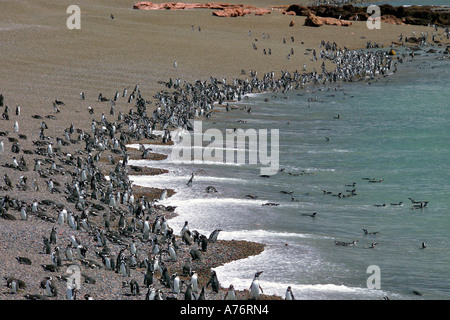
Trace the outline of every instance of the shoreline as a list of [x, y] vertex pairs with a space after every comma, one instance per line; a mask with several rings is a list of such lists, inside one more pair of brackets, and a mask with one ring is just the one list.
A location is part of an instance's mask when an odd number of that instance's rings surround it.
[[[108, 183], [102, 176], [112, 172], [122, 158], [124, 153], [129, 153], [129, 159], [140, 159], [139, 152], [134, 149], [113, 146], [113, 140], [105, 139], [122, 111], [122, 123], [138, 120], [128, 114], [130, 109], [136, 109], [135, 103], [128, 104], [123, 96], [116, 101], [114, 113], [110, 101], [96, 101], [97, 92], [102, 91], [111, 98], [112, 88], [119, 90], [120, 84], [114, 83], [115, 76], [109, 79], [108, 90], [103, 87], [88, 86], [95, 81], [75, 80], [55, 85], [61, 78], [71, 78], [50, 68], [36, 71], [34, 75], [21, 67], [23, 55], [13, 59], [8, 53], [6, 60], [16, 62], [16, 69], [12, 71], [8, 68], [1, 83], [5, 101], [9, 108], [9, 120], [2, 119], [2, 136], [5, 146], [0, 159], [2, 170], [9, 175], [12, 184], [9, 188], [3, 180], [0, 197], [10, 197], [3, 204], [10, 207], [2, 213], [4, 219], [0, 219], [0, 227], [2, 231], [1, 251], [3, 259], [0, 269], [1, 276], [12, 276], [23, 279], [29, 287], [15, 295], [9, 293], [9, 288], [4, 286], [0, 292], [2, 298], [9, 299], [23, 298], [23, 293], [32, 294], [43, 293], [38, 283], [48, 275], [56, 278], [59, 291], [58, 299], [65, 299], [65, 281], [61, 279], [68, 262], [63, 260], [63, 266], [58, 274], [44, 270], [41, 265], [51, 264], [50, 254], [38, 254], [42, 249], [42, 237], [49, 237], [52, 226], [56, 226], [60, 238], [57, 244], [63, 250], [70, 241], [69, 236], [74, 235], [88, 248], [87, 257], [79, 257], [77, 262], [85, 273], [97, 279], [97, 285], [83, 284], [79, 299], [85, 294], [104, 299], [142, 299], [145, 294], [143, 287], [139, 296], [130, 296], [129, 282], [124, 288], [122, 281], [128, 281], [135, 277], [141, 283], [145, 268], [139, 267], [131, 268], [132, 277], [124, 277], [102, 266], [102, 246], [98, 246], [97, 230], [105, 230], [103, 215], [111, 203], [109, 197], [119, 191], [123, 197], [126, 183], [121, 184], [131, 175], [150, 174], [163, 174], [165, 170], [149, 168], [140, 170], [132, 166], [118, 167], [117, 180], [112, 187], [112, 191], [108, 191]], [[226, 250], [242, 258], [262, 252], [264, 245], [245, 241], [219, 241], [216, 246], [212, 243], [204, 257], [210, 260], [204, 266], [193, 264], [201, 269], [202, 275], [201, 283], [205, 284], [209, 269], [233, 260]], [[121, 249], [125, 249], [127, 259], [131, 257], [129, 247], [133, 239], [139, 239], [140, 234], [128, 237], [129, 231], [127, 226], [121, 232], [108, 234], [114, 258]], [[74, 230], [69, 227], [66, 220], [62, 225], [58, 225], [58, 218], [63, 208], [73, 212], [81, 218], [87, 214], [88, 229]], [[155, 188], [143, 190], [135, 187], [130, 189], [135, 196], [135, 201], [145, 195], [148, 201], [158, 198], [163, 190]], [[120, 220], [120, 214], [128, 214], [128, 206], [117, 204], [111, 211], [111, 226], [115, 229]], [[119, 138], [119, 132], [124, 133], [129, 129], [125, 125], [112, 135], [124, 144], [155, 142], [150, 139], [129, 140]], [[147, 97], [159, 92], [153, 80], [151, 86], [142, 85], [142, 96]], [[80, 100], [72, 88], [79, 88], [82, 82], [89, 91], [86, 100]], [[13, 156], [24, 157], [26, 164], [17, 168], [9, 167]], [[28, 255], [32, 260], [32, 266], [19, 264], [15, 259], [17, 255]], [[206, 81], [206, 72], [191, 69], [186, 75], [187, 80], [203, 73], [202, 81]], [[38, 86], [33, 82], [55, 72], [54, 78], [44, 85]], [[29, 221], [20, 221], [20, 210], [22, 206], [26, 207], [30, 217]], [[171, 216], [174, 212], [163, 212], [165, 208], [156, 206], [154, 217], [164, 215]], [[84, 201], [79, 201], [74, 183], [78, 181], [78, 188], [85, 190]], [[17, 33], [12, 40], [36, 46], [32, 40], [24, 40]], [[51, 107], [54, 100], [64, 100], [64, 104], [56, 106], [61, 110], [57, 112]], [[32, 203], [34, 199], [40, 200], [38, 212], [32, 212]], [[33, 170], [35, 157], [42, 160], [41, 169]], [[157, 103], [146, 105], [148, 116], [156, 109]], [[165, 158], [159, 154], [150, 153], [147, 159], [160, 160]], [[159, 283], [154, 286], [170, 296], [170, 291]], [[17, 79], [25, 74], [23, 83], [31, 89], [26, 91]], [[91, 118], [96, 118], [97, 131], [90, 129]], [[182, 258], [188, 257], [187, 246], [181, 245]], [[140, 259], [149, 254], [150, 246], [145, 245]], [[34, 179], [39, 183], [39, 191], [32, 191], [32, 183]], [[43, 130], [44, 139], [39, 139], [43, 121], [49, 126]], [[15, 143], [19, 144], [21, 150], [17, 154], [11, 151]], [[23, 106], [20, 115], [14, 114], [15, 105]], [[176, 72], [166, 66], [162, 68], [169, 74], [180, 75]], [[93, 135], [106, 144], [101, 147], [92, 139]], [[46, 185], [52, 179], [55, 190], [47, 190]], [[54, 95], [47, 96], [39, 94], [49, 88]], [[208, 288], [206, 298], [218, 298]], [[18, 132], [13, 132], [13, 125], [16, 120], [20, 125]], [[136, 82], [124, 77], [123, 81], [127, 86]], [[128, 215], [127, 221], [133, 230], [132, 215]], [[174, 229], [175, 239], [180, 243], [179, 231]], [[95, 110], [93, 115], [87, 113], [88, 104]], [[46, 148], [50, 143], [54, 147], [51, 155]], [[28, 179], [24, 184], [20, 182], [21, 175]], [[215, 253], [220, 256], [216, 262], [211, 256]], [[174, 268], [179, 271], [181, 264], [180, 259]], [[87, 71], [75, 66], [76, 73]], [[161, 275], [157, 273], [153, 281], [158, 282]], [[109, 162], [107, 155], [111, 156], [116, 165]], [[101, 113], [107, 116], [105, 121], [100, 120]], [[174, 270], [168, 262], [169, 275]], [[43, 48], [41, 55], [46, 56], [47, 49]], [[70, 131], [68, 140], [63, 134]], [[4, 220], [10, 218], [14, 215], [15, 221]], [[236, 67], [227, 74], [236, 73]], [[214, 69], [215, 74], [219, 72], [220, 67]], [[249, 70], [259, 69], [251, 65]], [[210, 20], [204, 16], [205, 24]], [[12, 41], [8, 36], [4, 42]], [[1, 112], [5, 111], [5, 106], [1, 106]], [[175, 192], [168, 190], [168, 196]], [[154, 74], [149, 78], [159, 78]], [[225, 293], [222, 289], [219, 298]], [[38, 114], [42, 118], [33, 118]], [[91, 187], [88, 182], [96, 184]], [[243, 291], [241, 297], [246, 298]]]

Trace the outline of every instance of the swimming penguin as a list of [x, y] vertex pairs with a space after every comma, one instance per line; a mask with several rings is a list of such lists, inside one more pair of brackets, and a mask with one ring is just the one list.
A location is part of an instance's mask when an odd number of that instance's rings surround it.
[[212, 291], [216, 293], [220, 292], [219, 291], [220, 285], [215, 271], [213, 270], [212, 269], [212, 274], [210, 279], [206, 285], [206, 288], [211, 284]]
[[426, 242], [422, 242], [421, 247], [421, 249], [423, 249], [427, 248], [427, 243]]
[[261, 293], [263, 293], [263, 289], [261, 287], [259, 283], [259, 277], [263, 272], [264, 271], [260, 271], [255, 273], [253, 280], [249, 289], [250, 291], [250, 299], [259, 299], [260, 292]]
[[295, 300], [295, 298], [292, 292], [292, 290], [291, 286], [288, 286], [287, 291], [286, 289], [285, 300]]
[[365, 249], [371, 249], [375, 248], [375, 246], [379, 243], [375, 242], [372, 242], [371, 246], [367, 247], [362, 247]]
[[215, 242], [217, 239], [220, 232], [224, 230], [220, 229], [215, 229], [210, 235], [208, 240], [210, 241], [208, 242]]
[[226, 293], [224, 297], [224, 300], [237, 300], [235, 289], [233, 284], [230, 284], [229, 288], [228, 288]]
[[315, 212], [311, 214], [302, 214], [302, 216], [308, 216], [314, 218], [315, 218], [315, 217], [317, 213], [318, 212]]

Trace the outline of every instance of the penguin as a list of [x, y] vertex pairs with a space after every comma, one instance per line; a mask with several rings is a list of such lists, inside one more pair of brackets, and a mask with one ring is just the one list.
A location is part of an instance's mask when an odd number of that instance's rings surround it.
[[211, 277], [207, 284], [206, 283], [206, 288], [211, 284], [212, 291], [218, 294], [220, 285], [215, 271], [213, 269]]
[[208, 240], [206, 236], [202, 235], [201, 235], [199, 240], [201, 245], [201, 250], [202, 252], [206, 252], [207, 250]]
[[70, 242], [69, 244], [66, 248], [65, 252], [66, 258], [67, 260], [72, 262], [74, 261], [72, 249], [72, 245]]
[[263, 289], [261, 287], [259, 283], [259, 277], [263, 272], [264, 271], [260, 271], [255, 273], [253, 280], [249, 289], [250, 291], [250, 299], [259, 299], [259, 296], [262, 292], [263, 294]]
[[195, 300], [195, 298], [193, 299], [192, 286], [192, 285], [190, 282], [187, 286], [187, 287], [184, 294], [184, 300], [190, 300]]
[[288, 286], [287, 291], [286, 289], [285, 300], [295, 300], [295, 298], [292, 292], [292, 290], [291, 286]]
[[145, 300], [155, 300], [156, 294], [156, 292], [154, 288], [150, 287], [147, 290], [147, 291], [146, 295]]
[[189, 250], [189, 251], [190, 256], [191, 254], [192, 260], [200, 260], [198, 261], [202, 260], [202, 256], [200, 251], [194, 248], [193, 248]]
[[57, 239], [56, 228], [54, 227], [53, 226], [50, 234], [50, 244], [56, 244]]
[[32, 262], [29, 258], [25, 257], [16, 257], [17, 261], [21, 264], [30, 265], [32, 264]]
[[11, 294], [15, 294], [17, 293], [19, 288], [19, 285], [16, 279], [12, 280], [8, 285], [9, 289], [10, 287], [10, 292]]
[[44, 250], [44, 254], [51, 254], [51, 245], [49, 239], [45, 237], [43, 237], [44, 247], [43, 252]]
[[174, 245], [169, 244], [169, 254], [171, 261], [177, 261], [177, 255], [175, 250], [173, 246]]
[[140, 289], [138, 283], [135, 279], [132, 279], [130, 282], [130, 286], [131, 294], [132, 296], [136, 296], [140, 294]]
[[235, 289], [233, 284], [230, 284], [229, 288], [228, 288], [226, 293], [224, 297], [224, 300], [237, 300]]
[[200, 294], [197, 300], [206, 300], [205, 293], [205, 286], [203, 286]]
[[171, 280], [173, 292], [176, 294], [179, 294], [181, 290], [181, 281], [177, 273], [174, 273]]
[[217, 239], [220, 232], [224, 230], [220, 229], [215, 229], [210, 235], [208, 240], [210, 241], [208, 242], [215, 242]]
[[192, 269], [191, 260], [188, 258], [182, 268], [183, 276], [186, 276], [191, 275]]
[[17, 121], [15, 121], [14, 128], [14, 132], [17, 133], [19, 132], [19, 125]]
[[57, 297], [57, 289], [53, 283], [52, 281], [52, 277], [49, 277], [47, 278], [41, 282], [41, 288], [43, 288], [45, 292], [45, 295], [49, 297]]
[[185, 232], [190, 230], [189, 229], [188, 221], [185, 221], [183, 228], [181, 230], [180, 234], [183, 238]]
[[190, 187], [192, 186], [193, 179], [194, 177], [194, 173], [192, 173], [191, 177], [187, 183], [186, 185]]
[[144, 287], [145, 285], [148, 289], [153, 283], [153, 277], [154, 271], [153, 271], [149, 268], [147, 268], [147, 271], [145, 275], [144, 276]]
[[198, 276], [196, 272], [194, 271], [192, 271], [191, 275], [190, 284], [193, 292], [198, 293]]
[[24, 205], [21, 209], [20, 214], [20, 219], [26, 221], [28, 220], [28, 216], [27, 213], [26, 208]]
[[67, 300], [76, 300], [76, 293], [77, 291], [75, 287], [73, 288], [69, 286], [68, 285], [66, 292], [66, 296]]

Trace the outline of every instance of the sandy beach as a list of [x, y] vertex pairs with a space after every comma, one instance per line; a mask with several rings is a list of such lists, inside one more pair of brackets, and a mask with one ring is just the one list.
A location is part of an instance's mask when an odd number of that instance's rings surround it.
[[[197, 80], [246, 78], [242, 70], [247, 74], [252, 70], [260, 73], [301, 70], [306, 63], [306, 71], [319, 70], [322, 61], [312, 61], [311, 49], [318, 50], [321, 40], [328, 41], [351, 50], [365, 48], [368, 41], [382, 43], [385, 49], [402, 34], [409, 35], [430, 32], [430, 27], [421, 26], [382, 24], [381, 30], [369, 30], [365, 21], [355, 21], [350, 27], [324, 26], [317, 28], [304, 26], [305, 16], [283, 15], [281, 10], [273, 8], [271, 14], [261, 16], [249, 15], [233, 18], [214, 17], [211, 10], [165, 11], [133, 10], [133, 1], [116, 0], [78, 1], [81, 12], [81, 30], [69, 30], [66, 26], [68, 1], [0, 1], [0, 92], [9, 108], [9, 119], [0, 118], [0, 130], [5, 150], [0, 155], [0, 198], [9, 197], [30, 206], [34, 199], [51, 201], [40, 204], [41, 214], [30, 214], [27, 221], [20, 220], [20, 211], [12, 208], [7, 212], [15, 216], [15, 220], [0, 219], [0, 274], [2, 281], [0, 300], [24, 299], [27, 294], [44, 294], [39, 282], [50, 275], [58, 288], [58, 296], [49, 299], [66, 299], [64, 275], [69, 262], [64, 260], [61, 269], [55, 272], [45, 271], [42, 265], [51, 264], [50, 255], [42, 253], [43, 237], [49, 237], [52, 227], [56, 227], [58, 236], [56, 245], [64, 250], [72, 234], [88, 247], [86, 259], [75, 259], [84, 274], [95, 279], [96, 283], [83, 283], [77, 298], [82, 299], [87, 293], [96, 299], [144, 299], [146, 291], [142, 283], [146, 268], [139, 266], [132, 269], [130, 278], [85, 260], [93, 260], [102, 266], [102, 260], [98, 253], [102, 249], [95, 240], [96, 226], [103, 228], [103, 213], [109, 210], [107, 204], [89, 199], [90, 204], [103, 205], [103, 210], [95, 210], [90, 219], [92, 230], [72, 230], [67, 224], [59, 225], [56, 220], [63, 205], [68, 211], [78, 212], [74, 203], [68, 201], [65, 186], [73, 182], [77, 156], [88, 158], [84, 142], [74, 142], [57, 149], [53, 158], [60, 166], [57, 171], [47, 170], [50, 164], [43, 159], [44, 174], [34, 171], [35, 158], [45, 159], [49, 157], [36, 154], [42, 122], [46, 122], [45, 136], [50, 137], [56, 148], [56, 137], [64, 138], [64, 130], [74, 125], [73, 139], [82, 131], [90, 132], [93, 119], [101, 126], [102, 112], [109, 121], [116, 121], [119, 111], [127, 115], [134, 105], [121, 95], [126, 87], [129, 94], [138, 83], [141, 95], [148, 101], [148, 115], [155, 106], [154, 95], [165, 88], [159, 81], [180, 78], [183, 83]], [[264, 250], [264, 245], [242, 241], [222, 241], [210, 243], [201, 261], [193, 261], [192, 265], [199, 275], [199, 284], [206, 286], [213, 268], [228, 262], [258, 254]], [[197, 246], [184, 244], [177, 229], [173, 231], [180, 246], [177, 262], [166, 261], [170, 276], [175, 272], [181, 275], [183, 265], [189, 258], [189, 249]], [[109, 243], [114, 256], [124, 247], [127, 251], [132, 238], [137, 241], [140, 260], [151, 255], [152, 246], [135, 236], [121, 243]], [[108, 154], [118, 162], [123, 158], [109, 149], [102, 152], [97, 168], [105, 176], [116, 167], [108, 161]], [[144, 194], [149, 201], [159, 198], [162, 190], [132, 186], [137, 198]], [[16, 294], [11, 294], [6, 280], [10, 276], [24, 281], [27, 285]], [[111, 102], [98, 100], [99, 92], [110, 100], [118, 91], [121, 97], [115, 102], [115, 115], [110, 115]], [[130, 279], [135, 279], [142, 286], [140, 296], [131, 296], [129, 285]], [[155, 288], [163, 290], [169, 297], [175, 296], [159, 281], [161, 274], [155, 271], [154, 278]], [[23, 170], [10, 168], [13, 158], [22, 156], [27, 165]], [[175, 212], [159, 207], [151, 218], [166, 216], [170, 224], [170, 218]], [[291, 3], [264, 0], [257, 2], [257, 6], [267, 8]], [[131, 168], [127, 174], [160, 174], [164, 171], [147, 168], [137, 171]], [[206, 290], [206, 299], [223, 299], [225, 288], [217, 294], [212, 292], [210, 285]], [[47, 191], [46, 183], [51, 179], [57, 183], [56, 187], [61, 193]], [[27, 178], [28, 189], [17, 188], [21, 175]], [[32, 265], [19, 264], [15, 257], [29, 257]], [[35, 179], [39, 182], [39, 191], [30, 190], [31, 182]], [[69, 159], [68, 154], [74, 155], [73, 162], [64, 167], [62, 159]], [[129, 143], [161, 143], [160, 139], [151, 141], [133, 140]], [[63, 101], [57, 113], [52, 106], [55, 100]], [[11, 179], [12, 187], [8, 188], [3, 178], [6, 173]], [[10, 150], [17, 141], [21, 151], [15, 154]], [[438, 37], [443, 43], [448, 43], [441, 28]], [[130, 149], [130, 159], [139, 158], [139, 153]], [[127, 212], [127, 205], [119, 205], [115, 210]], [[117, 231], [118, 219], [111, 222], [111, 229]], [[240, 292], [239, 299], [248, 299], [248, 292]], [[162, 159], [161, 155], [152, 153], [151, 159]], [[22, 109], [19, 116], [14, 111], [19, 104]], [[16, 120], [19, 125], [18, 133], [13, 131]], [[282, 299], [265, 295], [264, 299]], [[232, 0], [228, 3], [246, 3], [241, 1]], [[88, 113], [88, 107], [93, 107], [94, 113]], [[79, 98], [82, 91], [86, 100]], [[188, 276], [180, 276], [188, 282]], [[263, 54], [270, 49], [272, 54]]]

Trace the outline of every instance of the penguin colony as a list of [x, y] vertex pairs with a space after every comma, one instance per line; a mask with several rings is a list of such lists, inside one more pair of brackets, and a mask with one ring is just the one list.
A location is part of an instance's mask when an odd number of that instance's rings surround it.
[[[147, 158], [153, 151], [141, 142], [171, 144], [171, 130], [181, 128], [192, 130], [191, 120], [197, 117], [211, 118], [215, 104], [226, 105], [226, 112], [231, 111], [228, 102], [244, 99], [246, 94], [258, 92], [282, 92], [302, 88], [307, 84], [320, 84], [359, 81], [389, 73], [394, 66], [393, 60], [384, 51], [368, 52], [352, 51], [322, 42], [319, 58], [337, 65], [334, 70], [327, 71], [323, 63], [321, 72], [306, 72], [306, 65], [303, 73], [283, 71], [278, 79], [273, 71], [259, 78], [257, 72], [250, 70], [249, 75], [243, 70], [246, 79], [220, 80], [212, 77], [207, 81], [183, 82], [179, 79], [159, 82], [165, 89], [154, 95], [154, 101], [145, 100], [137, 84], [129, 94], [129, 88], [117, 91], [109, 98], [100, 93], [95, 98], [84, 92], [79, 93], [79, 101], [93, 103], [85, 111], [93, 118], [90, 129], [75, 128], [73, 123], [57, 134], [49, 135], [49, 121], [63, 121], [64, 108], [73, 107], [56, 98], [53, 102], [48, 115], [30, 115], [39, 124], [37, 132], [25, 132], [19, 121], [31, 112], [24, 106], [17, 106], [15, 114], [11, 114], [7, 98], [0, 94], [0, 106], [3, 110], [0, 132], [0, 162], [4, 173], [0, 182], [0, 217], [11, 222], [29, 223], [40, 221], [48, 226], [48, 233], [39, 235], [42, 240], [42, 254], [47, 262], [40, 265], [48, 275], [39, 284], [40, 292], [27, 292], [29, 285], [12, 274], [3, 275], [9, 293], [31, 299], [63, 298], [68, 299], [96, 299], [84, 289], [85, 283], [95, 285], [97, 280], [89, 276], [85, 270], [96, 269], [114, 273], [122, 277], [123, 296], [152, 300], [165, 299], [234, 299], [238, 297], [233, 285], [223, 290], [213, 269], [208, 280], [201, 282], [198, 272], [204, 255], [213, 247], [221, 230], [214, 230], [208, 237], [190, 229], [187, 222], [179, 235], [170, 226], [164, 214], [175, 209], [156, 204], [167, 196], [167, 190], [154, 199], [138, 196], [128, 176], [143, 169], [128, 165], [131, 153], [125, 145], [138, 141], [141, 160]], [[72, 263], [80, 267], [83, 283], [81, 290], [67, 285], [69, 276], [63, 272]], [[257, 271], [244, 298], [258, 299], [263, 292], [259, 278], [263, 271]], [[27, 257], [17, 256], [17, 264], [30, 265], [36, 263]], [[413, 201], [413, 208], [424, 208], [428, 203]], [[286, 292], [286, 299], [294, 300], [290, 286]], [[194, 173], [186, 185], [195, 184]], [[155, 129], [163, 132], [162, 138], [154, 133]], [[211, 185], [206, 192], [218, 192]], [[66, 292], [58, 292], [57, 287], [67, 288]], [[8, 160], [9, 149], [14, 156]]]

